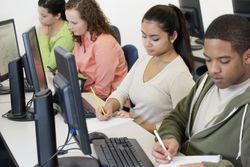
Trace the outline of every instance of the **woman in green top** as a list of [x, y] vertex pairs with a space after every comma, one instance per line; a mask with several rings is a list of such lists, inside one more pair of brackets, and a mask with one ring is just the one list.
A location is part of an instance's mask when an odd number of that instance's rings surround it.
[[54, 52], [54, 48], [57, 46], [60, 46], [68, 51], [72, 51], [74, 44], [72, 35], [68, 28], [68, 24], [66, 20], [65, 13], [65, 1], [63, 0], [39, 0], [38, 2], [38, 6], [39, 20], [41, 24], [38, 28], [38, 38], [40, 47], [45, 71], [49, 71], [48, 66], [52, 69], [56, 69], [56, 64]]

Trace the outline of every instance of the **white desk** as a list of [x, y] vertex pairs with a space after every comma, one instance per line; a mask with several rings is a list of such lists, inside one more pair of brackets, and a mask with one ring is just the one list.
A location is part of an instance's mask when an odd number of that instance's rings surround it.
[[[29, 167], [33, 166], [38, 163], [37, 158], [36, 142], [35, 131], [35, 125], [34, 121], [30, 122], [18, 122], [9, 120], [1, 117], [0, 120], [0, 130], [8, 146], [20, 167]], [[145, 152], [154, 164], [154, 160], [151, 154], [154, 143], [154, 136], [150, 133], [145, 130], [132, 121], [126, 123], [118, 125], [114, 127], [101, 130], [101, 132], [104, 132], [107, 136], [112, 137], [123, 137], [125, 136], [130, 138], [134, 138], [138, 141]], [[63, 120], [63, 119], [60, 115], [56, 115], [55, 118], [56, 129], [57, 145], [58, 146], [63, 144], [66, 138], [67, 134], [67, 127]], [[0, 113], [1, 115], [9, 111], [10, 109], [9, 95], [0, 95]], [[70, 152], [65, 156], [75, 156], [84, 155], [79, 151], [75, 150]], [[93, 155], [95, 155], [93, 148]]]

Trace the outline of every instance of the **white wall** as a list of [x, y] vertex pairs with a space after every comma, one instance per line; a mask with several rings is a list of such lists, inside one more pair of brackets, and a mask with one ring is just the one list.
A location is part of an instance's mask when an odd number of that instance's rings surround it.
[[31, 26], [39, 24], [38, 23], [37, 4], [38, 1], [36, 0], [0, 0], [0, 20], [5, 20], [10, 18], [14, 18], [17, 33], [20, 52], [22, 54], [24, 53], [24, 49], [21, 35], [24, 31], [28, 30]]
[[[119, 0], [97, 0], [106, 15], [109, 19], [111, 23], [119, 27], [121, 33], [122, 45], [127, 44], [132, 44], [136, 45], [138, 49], [140, 54], [145, 54], [145, 52], [141, 42], [141, 34], [140, 27], [141, 19], [146, 11], [151, 7], [156, 4], [167, 4], [171, 3], [179, 6], [179, 1], [177, 0]], [[21, 34], [29, 28], [34, 25], [38, 25], [37, 0], [0, 0], [0, 20], [4, 20], [10, 18], [14, 18], [15, 20], [18, 37], [20, 52], [24, 53], [23, 43], [22, 41]], [[205, 30], [214, 18], [222, 14], [229, 13], [233, 12], [231, 0], [200, 0], [203, 18]]]

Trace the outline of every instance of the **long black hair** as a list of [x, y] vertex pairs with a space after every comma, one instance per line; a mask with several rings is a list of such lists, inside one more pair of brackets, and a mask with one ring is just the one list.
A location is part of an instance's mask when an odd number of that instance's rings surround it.
[[39, 6], [47, 9], [49, 14], [50, 12], [52, 15], [56, 15], [60, 13], [61, 15], [62, 20], [66, 20], [65, 11], [65, 0], [39, 0], [38, 3]]
[[190, 42], [189, 33], [186, 26], [185, 18], [180, 10], [175, 6], [171, 4], [167, 5], [158, 5], [154, 6], [148, 10], [145, 14], [142, 19], [142, 23], [145, 20], [154, 21], [158, 23], [159, 23], [160, 27], [164, 32], [168, 33], [169, 36], [173, 35], [174, 31], [178, 32], [177, 33], [177, 37], [173, 44], [175, 50], [183, 59], [189, 69], [189, 70], [192, 74], [194, 68], [193, 59]]

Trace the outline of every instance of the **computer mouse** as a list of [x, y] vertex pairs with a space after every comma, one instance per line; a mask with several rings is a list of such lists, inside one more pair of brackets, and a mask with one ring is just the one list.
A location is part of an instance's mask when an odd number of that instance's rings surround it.
[[89, 135], [89, 140], [91, 144], [93, 140], [100, 139], [107, 139], [108, 138], [104, 133], [100, 132], [91, 132]]

